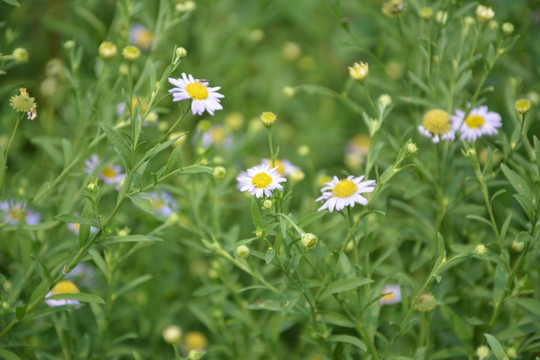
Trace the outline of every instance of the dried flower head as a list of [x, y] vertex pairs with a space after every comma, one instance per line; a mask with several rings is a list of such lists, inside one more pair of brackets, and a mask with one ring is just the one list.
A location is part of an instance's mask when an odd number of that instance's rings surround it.
[[19, 89], [20, 93], [19, 95], [16, 95], [10, 98], [10, 105], [18, 112], [25, 112], [28, 114], [28, 118], [31, 120], [35, 119], [36, 115], [37, 115], [36, 111], [37, 105], [34, 98], [29, 96], [29, 95], [25, 88]]
[[401, 0], [385, 0], [382, 10], [385, 15], [390, 16], [398, 16], [404, 12], [405, 12], [407, 7], [407, 3], [405, 1]]

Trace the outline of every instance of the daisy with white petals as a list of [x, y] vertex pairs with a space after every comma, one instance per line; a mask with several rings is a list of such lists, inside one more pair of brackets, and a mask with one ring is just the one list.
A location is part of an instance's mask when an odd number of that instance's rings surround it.
[[360, 194], [364, 193], [373, 192], [376, 181], [372, 180], [362, 181], [365, 176], [355, 177], [351, 175], [344, 179], [340, 180], [334, 175], [333, 179], [325, 184], [326, 186], [321, 189], [322, 196], [315, 201], [326, 201], [317, 211], [321, 211], [327, 209], [331, 212], [335, 209], [340, 212], [345, 206], [354, 207], [355, 202], [364, 205], [368, 205], [368, 200]]
[[497, 128], [502, 127], [502, 121], [501, 117], [498, 113], [489, 111], [487, 106], [481, 106], [470, 111], [470, 113], [466, 116], [464, 111], [456, 110], [454, 115], [452, 115], [452, 126], [455, 130], [460, 132], [460, 140], [466, 140], [469, 142], [474, 141], [483, 135], [494, 135], [498, 134]]
[[174, 87], [168, 91], [173, 94], [173, 101], [175, 102], [190, 99], [192, 99], [191, 107], [193, 114], [197, 114], [202, 115], [206, 111], [213, 116], [215, 110], [223, 110], [219, 99], [225, 96], [217, 92], [222, 87], [208, 87], [208, 81], [196, 79], [191, 75], [182, 74], [182, 78], [175, 79], [173, 78], [167, 78]]
[[281, 191], [283, 188], [280, 182], [286, 182], [285, 178], [281, 177], [277, 171], [277, 166], [272, 168], [266, 164], [264, 165], [258, 165], [247, 170], [247, 173], [242, 173], [237, 178], [239, 185], [241, 191], [247, 191], [259, 198], [263, 196], [270, 197], [272, 196], [272, 191], [276, 189]]

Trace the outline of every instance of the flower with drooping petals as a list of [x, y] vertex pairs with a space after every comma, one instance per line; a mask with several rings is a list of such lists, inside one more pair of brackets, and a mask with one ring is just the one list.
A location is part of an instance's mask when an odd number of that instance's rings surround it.
[[[108, 165], [98, 173], [98, 177], [103, 180], [104, 184], [118, 184], [122, 183], [125, 178], [125, 174], [122, 172], [122, 168], [117, 165]], [[97, 155], [92, 155], [91, 158], [85, 161], [86, 166], [85, 171], [88, 174], [92, 174], [98, 167], [101, 161]]]
[[325, 183], [326, 186], [321, 189], [322, 196], [315, 201], [326, 201], [317, 211], [321, 211], [327, 209], [331, 212], [335, 209], [340, 212], [345, 206], [354, 207], [355, 202], [364, 205], [368, 205], [368, 200], [360, 194], [372, 192], [376, 183], [375, 180], [362, 181], [365, 176], [355, 177], [351, 175], [344, 179], [338, 179], [335, 175], [331, 181]]
[[427, 112], [424, 116], [422, 125], [418, 126], [418, 131], [423, 135], [427, 137], [431, 138], [433, 143], [439, 143], [441, 139], [453, 141], [455, 137], [455, 128], [452, 127], [450, 115], [446, 111], [439, 109], [432, 109]]
[[214, 115], [214, 111], [223, 109], [219, 99], [225, 96], [217, 92], [222, 87], [208, 87], [208, 81], [196, 79], [190, 74], [182, 73], [182, 78], [175, 79], [173, 78], [167, 78], [174, 87], [168, 91], [173, 94], [173, 101], [175, 102], [188, 99], [192, 99], [191, 107], [193, 114], [202, 115], [206, 110], [209, 114]]
[[[284, 176], [288, 176], [295, 171], [301, 170], [301, 169], [291, 163], [289, 160], [285, 159], [275, 159], [273, 165], [278, 169], [276, 169], [279, 175]], [[263, 159], [261, 165], [265, 165], [272, 166], [271, 161], [270, 159]]]
[[460, 131], [460, 140], [466, 140], [469, 142], [474, 141], [478, 138], [484, 135], [494, 135], [498, 134], [497, 128], [502, 127], [501, 116], [495, 112], [488, 111], [488, 107], [484, 105], [470, 111], [466, 117], [464, 111], [456, 110], [454, 115], [452, 115], [452, 128], [456, 131]]
[[148, 29], [144, 26], [138, 23], [136, 23], [131, 26], [129, 33], [129, 37], [131, 42], [138, 47], [146, 51], [151, 50], [154, 40], [154, 34]]
[[276, 189], [280, 190], [284, 189], [280, 183], [286, 181], [286, 179], [280, 176], [277, 170], [278, 167], [271, 168], [267, 165], [258, 165], [247, 170], [247, 173], [242, 173], [237, 178], [241, 191], [247, 191], [259, 198], [263, 196], [270, 197], [272, 196], [272, 191]]

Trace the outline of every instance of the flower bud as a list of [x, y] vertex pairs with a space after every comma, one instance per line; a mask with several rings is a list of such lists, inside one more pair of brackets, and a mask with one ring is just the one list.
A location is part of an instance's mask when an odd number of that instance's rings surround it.
[[413, 154], [417, 152], [418, 150], [418, 148], [416, 144], [414, 143], [411, 143], [407, 144], [407, 150], [409, 154]]
[[518, 99], [515, 104], [515, 108], [517, 112], [523, 115], [527, 113], [530, 110], [531, 106], [531, 102], [527, 99]]
[[478, 244], [475, 248], [474, 253], [479, 256], [484, 256], [487, 252], [488, 251], [487, 247], [483, 244]]
[[514, 32], [514, 25], [511, 23], [507, 22], [502, 25], [502, 30], [504, 34], [509, 35]]
[[315, 235], [311, 233], [303, 233], [301, 237], [301, 241], [304, 247], [309, 250], [313, 248], [317, 243], [318, 241], [318, 237]]
[[225, 167], [221, 166], [218, 166], [214, 168], [213, 172], [213, 176], [216, 180], [220, 180], [224, 178], [226, 175], [227, 171]]
[[185, 58], [183, 57], [187, 56], [187, 50], [183, 47], [178, 47], [176, 50], [176, 55], [178, 59]]
[[358, 63], [354, 63], [352, 67], [348, 67], [349, 71], [349, 76], [356, 81], [361, 82], [363, 82], [368, 75], [369, 73], [369, 67], [368, 63], [362, 62]]
[[29, 54], [27, 50], [24, 48], [17, 48], [13, 51], [12, 55], [14, 60], [18, 63], [22, 63], [27, 62], [29, 58]]
[[419, 14], [421, 18], [425, 20], [429, 20], [431, 18], [432, 14], [432, 9], [429, 7], [424, 7], [420, 9]]
[[490, 20], [494, 17], [494, 12], [491, 7], [489, 7], [482, 5], [478, 5], [476, 11], [476, 16], [478, 20], [479, 21], [484, 23]]
[[235, 251], [237, 256], [241, 258], [247, 258], [250, 254], [250, 249], [245, 245], [241, 245], [237, 247]]
[[263, 208], [268, 209], [270, 209], [273, 205], [273, 201], [269, 199], [268, 199], [263, 202]]
[[260, 117], [261, 121], [262, 121], [263, 125], [269, 128], [273, 125], [277, 118], [277, 116], [272, 112], [263, 112]]
[[135, 46], [131, 45], [129, 45], [124, 48], [122, 52], [122, 55], [126, 61], [132, 62], [137, 60], [141, 54], [140, 50]]
[[294, 88], [289, 86], [285, 86], [282, 91], [284, 96], [287, 98], [293, 98], [296, 92]]
[[64, 49], [69, 50], [70, 50], [74, 49], [75, 45], [75, 41], [71, 40], [67, 40], [69, 41], [65, 41], [63, 45]]
[[163, 339], [168, 343], [172, 345], [177, 345], [180, 343], [182, 335], [182, 329], [175, 325], [169, 325], [163, 330], [162, 335]]
[[488, 346], [482, 345], [483, 346], [479, 346], [476, 351], [476, 355], [478, 356], [479, 360], [481, 360], [487, 358], [490, 354], [490, 350]]
[[117, 48], [115, 44], [111, 42], [106, 41], [101, 43], [98, 49], [99, 54], [103, 59], [107, 59], [111, 58], [115, 56], [117, 52]]

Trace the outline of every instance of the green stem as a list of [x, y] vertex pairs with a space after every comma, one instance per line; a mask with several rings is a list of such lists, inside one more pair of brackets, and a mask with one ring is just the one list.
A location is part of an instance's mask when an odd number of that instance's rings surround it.
[[12, 145], [14, 139], [18, 128], [23, 116], [23, 114], [19, 112], [17, 118], [15, 126], [13, 130], [7, 147], [4, 153], [4, 162], [2, 165], [2, 169], [0, 179], [0, 196], [2, 195], [5, 176], [7, 168], [8, 155]]

